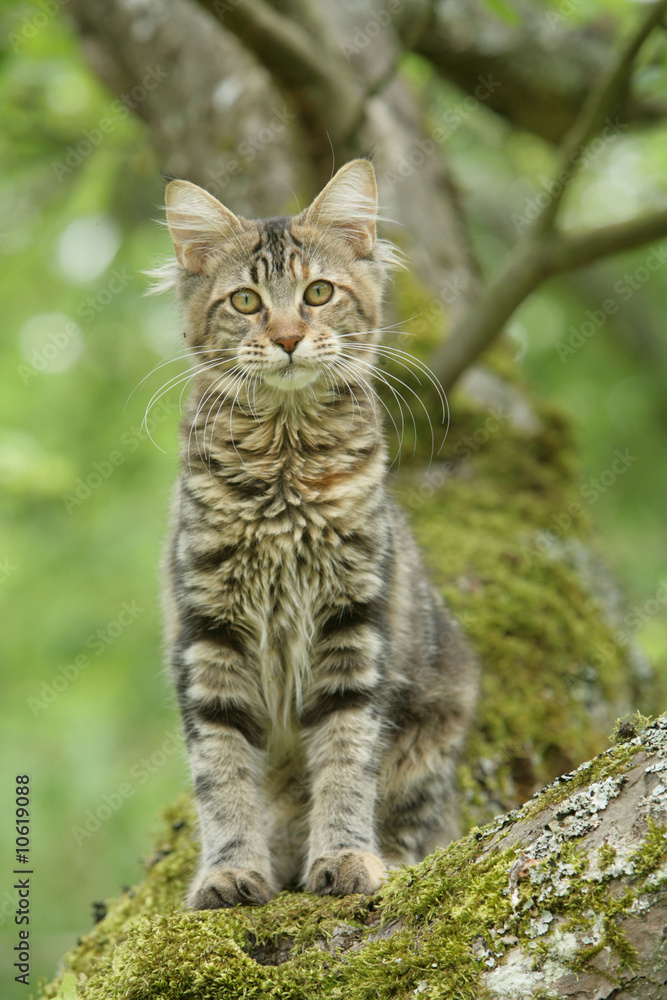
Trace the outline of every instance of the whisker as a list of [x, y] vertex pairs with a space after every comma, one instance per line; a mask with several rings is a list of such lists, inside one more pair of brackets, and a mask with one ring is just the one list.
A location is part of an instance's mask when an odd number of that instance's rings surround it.
[[327, 363], [329, 356], [322, 359], [319, 359], [324, 367], [323, 374], [328, 387], [330, 387], [332, 392], [332, 402], [337, 396], [340, 401], [341, 398], [340, 389], [337, 385], [330, 368]]
[[[206, 462], [206, 456], [202, 452], [202, 446], [206, 452], [206, 427], [211, 411], [220, 397], [216, 396], [215, 401], [211, 403], [206, 415], [206, 420], [204, 424], [203, 439], [200, 445], [199, 438], [199, 430], [198, 425], [199, 415], [206, 404], [216, 393], [221, 382], [226, 379], [234, 379], [237, 374], [243, 371], [243, 366], [238, 362], [234, 367], [227, 371], [220, 373], [220, 378], [216, 379], [212, 386], [205, 392], [199, 402], [190, 430], [190, 437], [188, 441], [188, 456], [193, 429], [197, 448], [197, 452], [203, 463]], [[210, 454], [209, 450], [209, 459], [208, 464], [210, 473], [211, 469]], [[234, 382], [233, 380], [229, 392], [234, 388]]]
[[191, 368], [186, 372], [182, 372], [177, 375], [172, 377], [157, 390], [150, 399], [146, 409], [146, 415], [150, 411], [155, 401], [163, 395], [163, 390], [168, 391], [168, 389], [180, 383], [182, 379], [189, 379], [207, 370], [217, 367], [221, 362], [209, 360]]
[[[215, 424], [219, 412], [235, 385], [233, 381], [231, 386], [225, 386], [215, 397], [211, 403], [207, 412], [202, 434], [204, 450], [208, 456], [208, 465], [209, 473], [211, 476], [211, 460], [214, 442]], [[206, 433], [209, 420], [216, 403], [218, 403], [218, 407], [214, 418], [207, 448], [206, 443]], [[205, 460], [204, 456], [201, 456], [201, 450], [199, 455]]]
[[[336, 365], [333, 363], [328, 366], [332, 372], [332, 377], [337, 374], [347, 387], [352, 403], [352, 413], [350, 421], [349, 428], [353, 427], [354, 419], [354, 411], [355, 403], [359, 411], [361, 421], [363, 425], [363, 412], [355, 393], [342, 371], [342, 365]], [[380, 439], [380, 424], [374, 402], [373, 397], [374, 393], [371, 386], [367, 386], [371, 390], [370, 395], [363, 380], [359, 387], [367, 398], [374, 416], [375, 436], [375, 441], [373, 451], [373, 455], [377, 449]], [[338, 388], [338, 394], [340, 400], [340, 388]]]
[[[340, 371], [339, 374], [349, 391], [352, 404], [352, 413], [349, 427], [352, 427], [354, 420], [355, 405], [357, 406], [362, 424], [363, 424], [363, 413], [358, 400], [350, 384]], [[375, 414], [374, 405], [371, 398], [367, 396], [367, 397], [376, 417], [376, 426], [377, 424], [377, 415]], [[335, 372], [335, 368], [331, 369]]]
[[403, 334], [407, 336], [417, 336], [416, 334], [405, 330], [395, 329], [402, 325], [420, 317], [423, 313], [417, 313], [412, 316], [393, 324], [373, 329], [353, 331], [344, 333], [337, 332], [336, 336], [340, 337], [367, 336], [372, 334], [393, 333]]
[[233, 418], [233, 413], [234, 407], [241, 389], [245, 384], [247, 379], [249, 378], [249, 374], [246, 374], [242, 379], [240, 384], [239, 384], [230, 408], [229, 423], [231, 443], [238, 457], [243, 465], [246, 465], [239, 453], [234, 439]]
[[188, 442], [188, 459], [191, 472], [190, 455], [190, 451], [193, 432], [199, 456], [204, 463], [206, 459], [202, 452], [202, 444], [205, 450], [205, 428], [204, 431], [204, 441], [200, 445], [198, 433], [198, 421], [199, 415], [207, 401], [214, 395], [220, 382], [227, 378], [233, 378], [237, 371], [242, 371], [241, 367], [238, 363], [235, 367], [228, 371], [221, 373], [219, 378], [215, 380], [213, 384], [202, 396], [198, 404], [191, 426]]
[[[333, 404], [337, 395], [339, 403], [342, 399], [340, 386], [336, 384], [336, 371], [327, 361], [323, 362], [324, 368], [323, 374], [326, 380], [327, 388], [331, 388], [331, 398], [330, 403]], [[351, 428], [354, 421], [354, 408], [355, 400], [354, 393], [351, 386], [347, 382], [344, 376], [339, 371], [338, 375], [345, 383], [350, 394], [350, 399], [352, 403], [352, 415], [347, 429]]]
[[[398, 382], [405, 388], [415, 396], [424, 411], [429, 426], [431, 438], [431, 453], [429, 461], [429, 467], [433, 460], [435, 453], [435, 436], [432, 423], [428, 409], [418, 393], [409, 385], [392, 373], [379, 369], [378, 367], [363, 359], [357, 359], [359, 363], [363, 364], [373, 372], [374, 376], [378, 378], [389, 388], [393, 391], [397, 392], [386, 379], [392, 379]], [[415, 441], [413, 451], [413, 458], [416, 453], [417, 433], [416, 421], [410, 406], [401, 394], [397, 394], [405, 401], [412, 418], [415, 434]]]
[[411, 370], [410, 365], [414, 366], [419, 371], [431, 382], [439, 398], [443, 412], [442, 421], [444, 422], [449, 412], [449, 406], [445, 390], [434, 372], [419, 359], [410, 354], [399, 349], [386, 345], [377, 345], [355, 344], [350, 346], [354, 349], [376, 351], [399, 364], [407, 370]]
[[188, 358], [190, 358], [194, 355], [201, 355], [209, 353], [218, 353], [222, 351], [235, 350], [231, 348], [227, 349], [221, 348], [191, 348], [169, 359], [164, 360], [157, 365], [147, 373], [133, 389], [130, 393], [126, 401], [123, 411], [124, 413], [130, 400], [136, 391], [141, 388], [151, 375], [166, 365]]
[[162, 386], [153, 395], [146, 408], [144, 416], [140, 425], [143, 430], [144, 426], [148, 436], [154, 446], [164, 453], [164, 450], [159, 447], [152, 437], [147, 421], [152, 409], [172, 388], [176, 388], [179, 384], [183, 384], [183, 392], [189, 382], [203, 371], [210, 370], [219, 367], [220, 361], [213, 363], [208, 362], [204, 365], [198, 366], [187, 373], [181, 373], [170, 380]]
[[[406, 352], [383, 345], [379, 345], [376, 349], [381, 354], [410, 371], [409, 364], [413, 364], [432, 384], [439, 398], [442, 409], [442, 423], [446, 425], [442, 439], [436, 454], [440, 454], [447, 439], [451, 423], [451, 412], [447, 394], [435, 373], [418, 359]], [[370, 345], [352, 345], [354, 349], [370, 349]], [[430, 425], [430, 418], [422, 399], [418, 397], [422, 406], [425, 410]], [[413, 372], [419, 383], [422, 384], [417, 375]], [[384, 372], [391, 377], [397, 378], [388, 372]], [[401, 359], [407, 359], [408, 364]]]
[[[346, 360], [339, 355], [332, 364], [337, 367], [344, 366], [347, 371], [352, 374], [363, 383], [361, 387], [367, 397], [375, 415], [377, 433], [379, 436], [379, 423], [374, 403], [368, 396], [364, 387], [367, 386], [385, 410], [394, 428], [396, 435], [399, 440], [399, 450], [402, 443], [404, 432], [404, 422], [402, 409], [398, 403], [401, 416], [402, 429], [400, 433], [391, 412], [382, 398], [368, 381]], [[392, 390], [391, 386], [388, 387]]]
[[[197, 446], [198, 452], [203, 461], [204, 461], [198, 440], [197, 431], [197, 425], [198, 417], [206, 398], [210, 397], [217, 389], [218, 385], [223, 382], [228, 373], [221, 373], [219, 377], [213, 382], [213, 384], [202, 397], [198, 405], [190, 427], [188, 438], [187, 454], [188, 458], [188, 466], [191, 478], [193, 474], [192, 469], [191, 456], [191, 452], [193, 433]], [[209, 469], [209, 475], [211, 475], [210, 468]]]
[[[209, 457], [212, 449], [216, 423], [220, 412], [233, 387], [233, 385], [222, 399], [217, 409], [215, 417], [213, 421], [211, 433], [209, 439]], [[215, 401], [211, 407], [207, 416], [204, 431], [204, 438], [205, 440], [206, 427], [212, 409], [215, 404]], [[256, 377], [250, 368], [246, 369], [248, 377], [256, 378]], [[256, 409], [253, 411], [251, 406], [251, 412], [254, 417], [257, 418]], [[246, 394], [249, 406], [250, 404], [250, 400], [246, 389]], [[245, 379], [245, 377], [241, 383], [242, 386]], [[239, 369], [242, 371], [245, 369], [241, 368]]]
[[[400, 431], [397, 426], [392, 413], [380, 395], [374, 388], [373, 391], [384, 407], [394, 428], [398, 441], [398, 450], [391, 464], [390, 468], [398, 458], [399, 466], [405, 433], [405, 420], [403, 410], [399, 399], [404, 402], [414, 422], [414, 416], [409, 405], [402, 395], [389, 383], [384, 380], [379, 372], [373, 372], [373, 375], [386, 385], [386, 386], [393, 395], [399, 409], [401, 426]], [[352, 369], [354, 363], [351, 359], [347, 361]]]

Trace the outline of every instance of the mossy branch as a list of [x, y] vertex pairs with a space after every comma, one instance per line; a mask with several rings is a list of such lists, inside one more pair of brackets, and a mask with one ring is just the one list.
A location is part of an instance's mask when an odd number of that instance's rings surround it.
[[152, 1000], [156, 997], [204, 1000], [223, 995], [230, 1000], [256, 1000], [268, 996], [307, 1000], [317, 996], [349, 1000], [419, 995], [474, 1000], [478, 997], [565, 1000], [583, 996], [662, 996], [667, 974], [662, 950], [667, 919], [664, 887], [667, 883], [667, 790], [662, 782], [667, 765], [667, 716], [635, 735], [625, 730], [626, 740], [544, 789], [524, 806], [410, 868], [396, 871], [375, 897], [320, 898], [310, 894], [283, 892], [265, 907], [183, 913], [179, 898], [194, 861], [191, 811], [182, 807], [169, 812], [169, 835], [162, 842], [142, 886], [109, 907], [108, 913], [65, 960], [64, 975], [41, 995], [77, 1000]]

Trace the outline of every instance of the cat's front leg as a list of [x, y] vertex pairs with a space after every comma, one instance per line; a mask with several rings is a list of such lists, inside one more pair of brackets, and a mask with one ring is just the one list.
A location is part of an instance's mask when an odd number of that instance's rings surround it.
[[373, 893], [384, 881], [385, 866], [378, 853], [374, 818], [383, 729], [381, 671], [378, 664], [381, 638], [363, 619], [363, 613], [354, 608], [330, 621], [320, 642], [320, 658], [314, 670], [315, 682], [309, 694], [302, 719], [310, 782], [311, 808], [309, 819], [310, 828], [305, 876], [305, 887], [320, 894]]
[[195, 788], [201, 839], [200, 867], [187, 896], [187, 905], [197, 909], [214, 909], [242, 904], [263, 904], [277, 891], [270, 860], [266, 810], [262, 801], [260, 785], [265, 766], [264, 734], [243, 689], [244, 659], [237, 636], [226, 637], [225, 627], [215, 621], [215, 628], [204, 626], [195, 638], [190, 624], [187, 631], [188, 643], [178, 642], [173, 661]]
[[186, 904], [196, 909], [214, 909], [242, 904], [264, 904], [273, 896], [277, 889], [272, 872], [267, 840], [266, 815], [258, 788], [258, 776], [263, 768], [262, 755], [231, 722], [222, 721], [204, 723], [201, 729], [201, 740], [191, 749], [191, 762], [195, 785], [201, 840], [201, 856], [199, 870], [190, 888]]

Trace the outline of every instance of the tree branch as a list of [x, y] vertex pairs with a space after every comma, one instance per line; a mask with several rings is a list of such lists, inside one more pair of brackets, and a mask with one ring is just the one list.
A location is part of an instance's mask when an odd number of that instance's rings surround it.
[[554, 178], [562, 179], [537, 221], [536, 228], [539, 233], [553, 228], [564, 196], [575, 173], [583, 150], [601, 129], [605, 120], [616, 108], [631, 79], [635, 61], [642, 46], [656, 27], [662, 22], [667, 11], [667, 0], [660, 0], [648, 7], [648, 13], [636, 32], [625, 43], [607, 71], [593, 88], [583, 106], [581, 113], [566, 136], [559, 152], [558, 163]]
[[301, 119], [304, 134], [314, 162], [323, 176], [331, 169], [331, 142], [337, 148], [343, 159], [348, 159], [355, 142], [355, 134], [363, 122], [364, 108], [363, 98], [341, 53], [330, 44], [328, 34], [318, 15], [318, 11], [304, 0], [299, 0], [298, 11], [302, 23], [278, 11], [263, 0], [243, 0], [238, 4], [230, 4], [222, 0], [196, 0], [200, 5], [215, 16], [219, 16], [226, 29], [234, 33], [271, 73], [278, 85], [289, 94]]
[[667, 762], [667, 719], [665, 715], [639, 732], [629, 724], [623, 742], [553, 782], [524, 805], [413, 866], [392, 872], [386, 885], [374, 896], [326, 897], [284, 892], [263, 907], [190, 913], [181, 911], [182, 891], [195, 863], [192, 813], [181, 805], [169, 810], [169, 823], [140, 887], [109, 905], [105, 915], [63, 961], [58, 979], [45, 995], [105, 997], [224, 996], [230, 1000], [264, 996], [430, 996], [570, 1000], [666, 996], [667, 968], [665, 961], [667, 853], [667, 793], [663, 779]]
[[488, 286], [477, 304], [470, 309], [432, 358], [431, 365], [446, 390], [450, 390], [464, 371], [488, 348], [502, 331], [505, 324], [530, 293], [550, 277], [571, 271], [609, 256], [628, 251], [667, 236], [667, 206], [646, 215], [586, 232], [567, 234], [547, 234], [522, 240], [515, 248], [500, 275]]
[[[608, 60], [609, 40], [606, 29], [593, 25], [572, 29], [568, 18], [555, 9], [551, 10], [519, 0], [511, 0], [505, 5], [516, 15], [513, 23], [497, 18], [485, 3], [461, 0], [454, 4], [432, 2], [422, 31], [414, 38], [412, 10], [416, 6], [421, 15], [424, 3], [405, 4], [400, 30], [405, 44], [429, 60], [439, 74], [450, 80], [467, 93], [474, 94], [482, 78], [492, 77], [500, 83], [485, 100], [485, 105], [517, 126], [558, 143], [571, 127], [590, 91], [591, 81], [598, 78]], [[630, 95], [618, 107], [623, 122], [643, 124], [664, 120], [667, 115], [667, 104], [661, 99]]]
[[609, 69], [584, 105], [580, 115], [565, 139], [550, 189], [554, 193], [528, 232], [515, 246], [499, 277], [490, 284], [480, 298], [453, 328], [451, 335], [434, 354], [432, 366], [446, 389], [450, 389], [462, 373], [501, 333], [507, 321], [530, 293], [549, 277], [577, 268], [609, 255], [626, 251], [667, 235], [667, 208], [620, 223], [581, 233], [564, 233], [554, 230], [554, 224], [581, 153], [597, 132], [630, 78], [634, 61], [643, 43], [664, 18], [667, 11], [667, 0], [653, 4], [635, 32], [621, 49]]
[[[81, 36], [84, 52], [94, 72], [146, 124], [161, 167], [169, 173], [199, 183], [243, 215], [272, 214], [288, 200], [291, 189], [306, 185], [308, 167], [296, 142], [300, 136], [292, 124], [296, 117], [277, 93], [270, 76], [232, 34], [225, 31], [199, 6], [180, 0], [139, 7], [116, 0], [69, 0], [65, 9]], [[152, 68], [156, 79], [146, 77]]]
[[609, 256], [629, 251], [667, 236], [667, 205], [645, 214], [622, 222], [600, 227], [587, 232], [562, 234], [548, 244], [547, 257], [548, 276], [569, 271]]

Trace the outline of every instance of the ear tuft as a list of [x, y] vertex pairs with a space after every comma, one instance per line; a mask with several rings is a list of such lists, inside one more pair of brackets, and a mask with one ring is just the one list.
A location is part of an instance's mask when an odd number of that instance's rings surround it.
[[343, 166], [304, 212], [305, 221], [312, 225], [337, 233], [351, 245], [358, 256], [368, 256], [372, 251], [376, 242], [377, 189], [374, 169], [368, 160], [356, 159]]
[[185, 180], [174, 180], [168, 184], [165, 194], [167, 224], [172, 238], [177, 259], [182, 268], [192, 273], [207, 273], [210, 256], [243, 229], [242, 222], [215, 198], [199, 186]]

